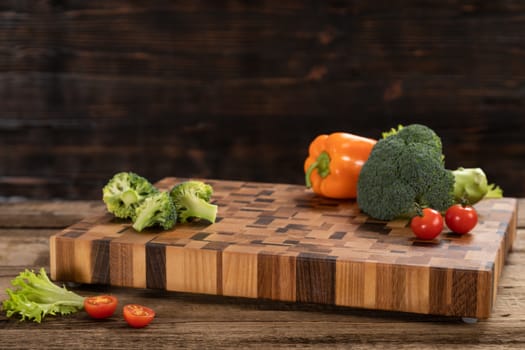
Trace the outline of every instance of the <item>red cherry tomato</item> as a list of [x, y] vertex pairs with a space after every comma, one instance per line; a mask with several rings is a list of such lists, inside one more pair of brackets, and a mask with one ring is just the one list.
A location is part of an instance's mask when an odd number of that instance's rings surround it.
[[136, 328], [141, 328], [146, 326], [152, 321], [155, 316], [155, 312], [151, 309], [147, 307], [136, 304], [129, 304], [124, 306], [123, 310], [123, 314], [126, 321], [131, 327]]
[[413, 232], [418, 238], [426, 240], [430, 240], [435, 238], [442, 232], [443, 226], [443, 219], [440, 213], [434, 209], [428, 208], [423, 208], [423, 216], [416, 216], [411, 219], [410, 226]]
[[471, 231], [477, 224], [478, 220], [478, 216], [476, 210], [471, 206], [464, 206], [460, 204], [456, 204], [447, 209], [445, 216], [445, 220], [446, 224], [450, 230], [456, 233], [461, 234], [465, 234]]
[[118, 301], [116, 297], [109, 295], [102, 295], [96, 296], [88, 297], [84, 299], [84, 308], [91, 318], [101, 319], [109, 317], [113, 315], [117, 307]]

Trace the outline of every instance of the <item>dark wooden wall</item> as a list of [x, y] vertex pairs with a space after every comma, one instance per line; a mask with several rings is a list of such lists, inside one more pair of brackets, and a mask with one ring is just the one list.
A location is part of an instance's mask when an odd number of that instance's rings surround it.
[[137, 1], [81, 0], [17, 1], [0, 1], [0, 196], [20, 196], [36, 198], [99, 198], [102, 185], [116, 172], [130, 169], [155, 181], [165, 176], [198, 177], [296, 183], [303, 183], [302, 165], [310, 141], [319, 133], [346, 131], [373, 137], [398, 124], [422, 123], [434, 128], [443, 139], [448, 167], [481, 166], [492, 180], [502, 185], [508, 196], [525, 196], [525, 2], [508, 0], [482, 1], [406, 1], [277, 1]]

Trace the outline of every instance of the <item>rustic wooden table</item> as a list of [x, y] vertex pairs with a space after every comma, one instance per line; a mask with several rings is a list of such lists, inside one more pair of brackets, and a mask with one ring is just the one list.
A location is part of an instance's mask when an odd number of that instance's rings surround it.
[[[344, 348], [363, 349], [367, 348], [450, 349], [481, 349], [490, 348], [525, 349], [525, 275], [522, 271], [525, 264], [525, 198], [519, 202], [518, 238], [505, 266], [499, 287], [497, 300], [491, 318], [471, 324], [450, 318], [353, 309], [319, 305], [310, 305], [144, 290], [87, 285], [73, 286], [73, 290], [85, 296], [109, 292], [117, 296], [122, 304], [132, 302], [146, 305], [156, 310], [158, 316], [146, 329], [130, 329], [118, 314], [108, 320], [93, 321], [83, 312], [64, 317], [48, 317], [40, 324], [9, 319], [0, 312], [0, 348], [11, 349], [54, 348], [73, 349], [92, 348], [137, 348], [149, 347], [153, 349], [174, 348]], [[6, 299], [5, 290], [16, 275], [26, 268], [37, 269], [44, 267], [49, 271], [49, 236], [86, 216], [98, 213], [103, 209], [99, 201], [15, 201], [0, 201], [0, 300]]]

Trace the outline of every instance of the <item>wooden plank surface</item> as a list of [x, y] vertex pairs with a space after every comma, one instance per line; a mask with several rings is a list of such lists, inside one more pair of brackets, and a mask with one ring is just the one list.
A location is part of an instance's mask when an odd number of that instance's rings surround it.
[[0, 3], [0, 102], [0, 193], [5, 197], [99, 199], [101, 186], [117, 171], [133, 170], [155, 181], [169, 175], [302, 184], [302, 164], [309, 143], [317, 134], [342, 130], [374, 137], [400, 123], [426, 123], [442, 135], [448, 167], [480, 166], [513, 197], [525, 197], [525, 148], [523, 142], [525, 96], [522, 90], [525, 73], [523, 62], [525, 7], [520, 1], [496, 0], [488, 3], [462, 0], [377, 2], [311, 2], [268, 0], [261, 3], [237, 1], [226, 2], [185, 0], [176, 2], [146, 0], [5, 2]]
[[[365, 310], [314, 304], [302, 304], [205, 295], [89, 285], [77, 286], [73, 289], [84, 296], [108, 292], [117, 295], [122, 303], [136, 302], [153, 307], [157, 312], [157, 318], [148, 328], [138, 331], [126, 327], [119, 315], [104, 322], [94, 322], [81, 313], [66, 317], [49, 318], [39, 325], [8, 319], [0, 312], [0, 327], [2, 335], [2, 347], [13, 349], [42, 348], [64, 348], [87, 349], [99, 348], [128, 349], [139, 344], [150, 344], [153, 348], [168, 349], [173, 347], [198, 349], [269, 348], [344, 349], [433, 349], [437, 347], [449, 349], [493, 349], [497, 348], [518, 349], [525, 347], [525, 276], [522, 272], [525, 261], [525, 201], [520, 200], [519, 207], [517, 239], [504, 267], [498, 289], [498, 295], [491, 317], [475, 324], [465, 324], [455, 319], [409, 314]], [[55, 218], [63, 216], [64, 221], [82, 212], [82, 208], [95, 208], [99, 202], [87, 201], [28, 202], [8, 203], [0, 202], [0, 214], [9, 208], [13, 214], [2, 218], [1, 243], [10, 249], [0, 249], [0, 299], [4, 299], [10, 280], [25, 268], [49, 267], [48, 237], [59, 230], [46, 228], [54, 225]], [[49, 222], [45, 223], [45, 217], [36, 225], [20, 224], [20, 215], [27, 213], [29, 207], [35, 213], [60, 212], [55, 216], [47, 215]], [[78, 222], [74, 217], [66, 226]]]
[[[354, 201], [331, 200], [317, 196], [302, 186], [295, 185], [215, 180], [204, 180], [214, 187], [213, 202], [219, 206], [218, 221], [211, 225], [202, 222], [176, 225], [173, 230], [163, 231], [155, 228], [139, 233], [132, 229], [130, 221], [116, 219], [109, 213], [101, 213], [83, 220], [51, 238], [51, 275], [54, 280], [82, 283], [102, 284], [251, 298], [270, 298], [277, 300], [440, 315], [485, 318], [489, 316], [496, 298], [497, 285], [507, 254], [515, 240], [516, 230], [517, 200], [510, 198], [482, 201], [476, 205], [481, 220], [471, 235], [454, 235], [446, 229], [438, 239], [430, 242], [415, 239], [405, 220], [383, 222], [371, 219], [361, 213]], [[160, 189], [170, 189], [182, 179], [165, 178], [157, 184]]]

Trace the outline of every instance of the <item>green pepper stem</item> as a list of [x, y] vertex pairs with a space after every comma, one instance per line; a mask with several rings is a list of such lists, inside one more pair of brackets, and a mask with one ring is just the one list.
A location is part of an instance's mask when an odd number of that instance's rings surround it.
[[311, 180], [311, 175], [314, 169], [317, 169], [319, 175], [323, 178], [327, 177], [330, 173], [329, 165], [330, 163], [330, 157], [327, 152], [323, 151], [317, 158], [315, 162], [310, 165], [305, 174], [305, 181], [307, 189], [312, 187]]

